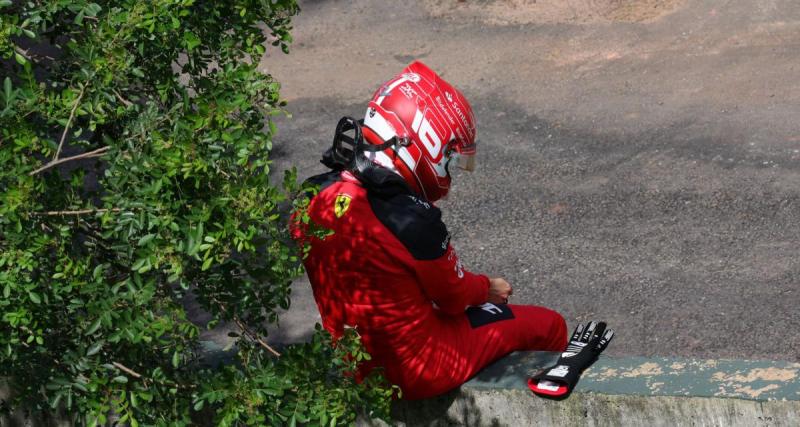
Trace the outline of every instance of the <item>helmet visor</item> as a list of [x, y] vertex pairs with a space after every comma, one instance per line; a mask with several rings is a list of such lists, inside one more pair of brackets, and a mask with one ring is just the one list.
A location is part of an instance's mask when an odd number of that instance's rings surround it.
[[457, 160], [457, 168], [470, 172], [474, 171], [475, 167], [476, 160], [474, 154], [462, 154], [456, 153], [455, 156], [456, 156], [455, 160]]
[[452, 166], [455, 165], [457, 169], [464, 170], [470, 172], [474, 171], [476, 162], [474, 154], [464, 154], [453, 151], [447, 156], [447, 162], [444, 164], [448, 174], [450, 174]]

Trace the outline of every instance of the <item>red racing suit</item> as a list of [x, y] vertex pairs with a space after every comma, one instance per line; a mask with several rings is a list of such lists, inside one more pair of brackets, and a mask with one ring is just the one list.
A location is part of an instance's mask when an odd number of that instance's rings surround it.
[[489, 363], [515, 350], [538, 350], [561, 351], [566, 347], [567, 332], [564, 320], [558, 313], [543, 307], [487, 303], [489, 280], [485, 275], [475, 274], [464, 269], [449, 241], [449, 236], [438, 208], [412, 192], [400, 176], [386, 169], [375, 167], [355, 176], [349, 172], [334, 171], [313, 177], [309, 181], [320, 186], [320, 192], [311, 199], [308, 211], [312, 223], [334, 232], [324, 238], [312, 237], [305, 226], [294, 225], [291, 232], [296, 240], [310, 244], [310, 251], [304, 261], [324, 327], [335, 337], [341, 336], [346, 326], [355, 327], [372, 359], [364, 369], [380, 366], [390, 382], [399, 386], [407, 399], [425, 398], [441, 394], [460, 385]]

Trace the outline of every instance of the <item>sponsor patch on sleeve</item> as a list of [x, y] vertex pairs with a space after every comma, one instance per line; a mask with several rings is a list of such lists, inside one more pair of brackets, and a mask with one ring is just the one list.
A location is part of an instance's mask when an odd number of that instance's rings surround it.
[[510, 307], [506, 304], [493, 304], [488, 302], [480, 306], [467, 307], [466, 314], [473, 329], [498, 321], [514, 319], [514, 315]]

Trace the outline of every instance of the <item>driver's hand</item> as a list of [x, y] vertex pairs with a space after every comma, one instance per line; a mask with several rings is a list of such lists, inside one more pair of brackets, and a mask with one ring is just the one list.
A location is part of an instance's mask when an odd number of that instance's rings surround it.
[[510, 284], [504, 278], [490, 278], [490, 282], [488, 296], [488, 302], [495, 304], [504, 304], [508, 303], [508, 298], [513, 294], [513, 290]]

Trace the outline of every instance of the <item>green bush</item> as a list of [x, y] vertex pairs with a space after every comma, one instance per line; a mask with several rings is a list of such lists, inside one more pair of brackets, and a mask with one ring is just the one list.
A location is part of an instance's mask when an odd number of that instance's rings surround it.
[[[181, 425], [213, 420], [218, 425], [300, 423], [330, 425], [351, 423], [359, 412], [386, 418], [392, 390], [377, 375], [357, 384], [353, 372], [365, 355], [353, 330], [335, 344], [319, 328], [311, 343], [290, 347], [278, 358], [264, 342], [267, 324], [277, 322], [277, 309], [290, 306], [290, 280], [302, 272], [297, 248], [287, 240], [287, 213], [304, 205], [292, 170], [276, 182], [268, 160], [276, 127], [270, 117], [282, 113], [278, 82], [256, 69], [268, 45], [287, 51], [291, 18], [299, 10], [294, 0], [0, 1], [0, 315], [0, 374], [17, 394], [0, 408], [6, 412], [22, 404], [35, 412], [63, 407], [79, 424]], [[209, 328], [223, 320], [239, 326], [237, 362], [216, 368], [204, 367], [198, 351], [199, 328], [186, 317], [184, 298], [191, 294], [212, 317]]]

